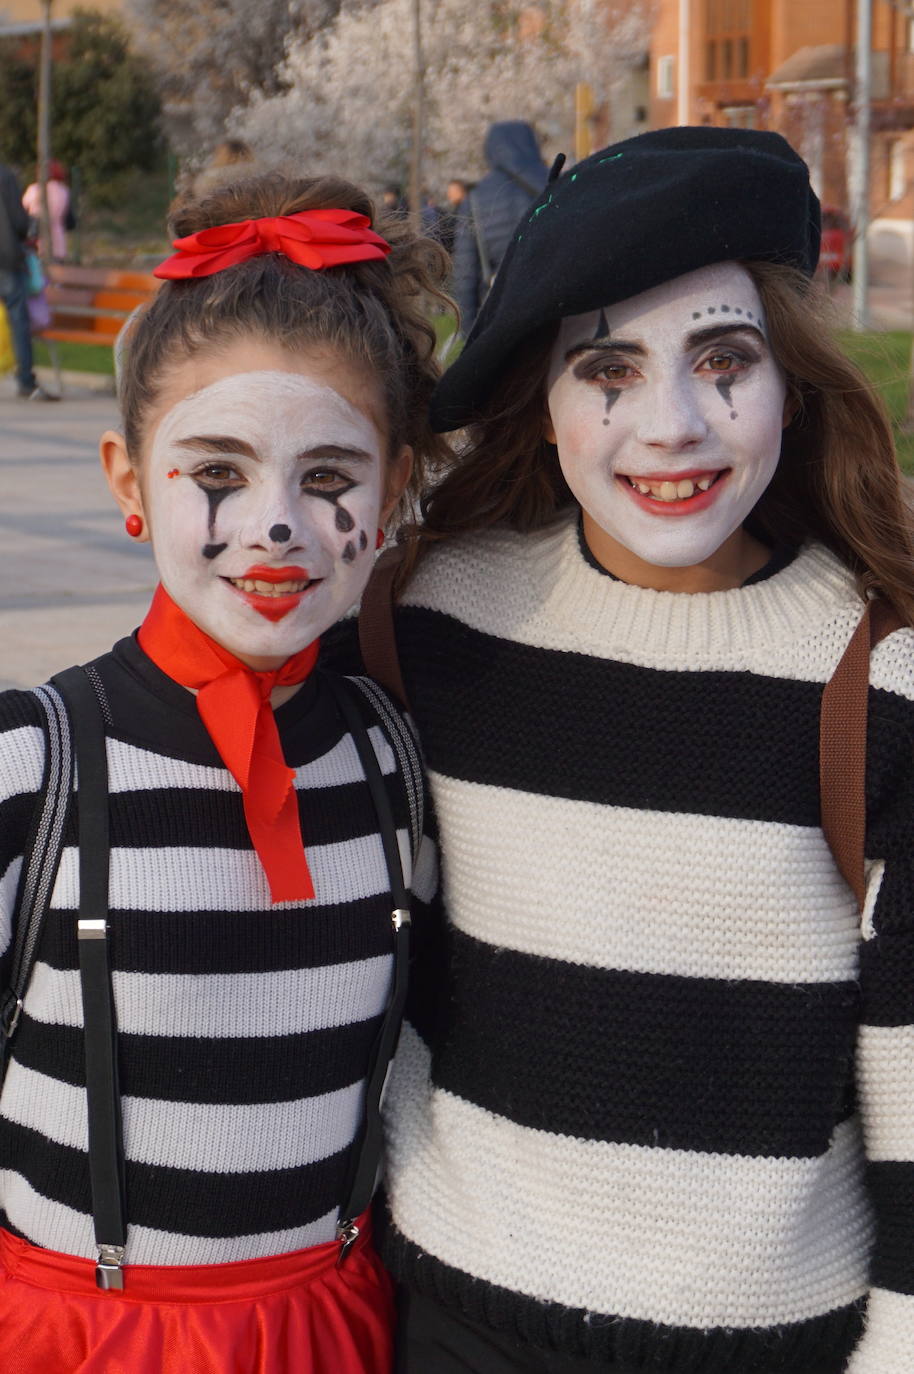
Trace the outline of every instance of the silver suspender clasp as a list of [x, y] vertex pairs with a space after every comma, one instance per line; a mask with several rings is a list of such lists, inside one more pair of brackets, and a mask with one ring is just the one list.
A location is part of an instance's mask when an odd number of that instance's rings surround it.
[[103, 919], [78, 919], [77, 924], [78, 940], [103, 940], [107, 938], [107, 922]]
[[411, 917], [409, 909], [399, 908], [392, 911], [392, 923], [394, 931], [399, 931], [402, 926], [409, 926], [411, 923]]
[[2, 1027], [2, 1031], [6, 1038], [10, 1040], [18, 1025], [23, 1007], [23, 998], [16, 998], [8, 1024]]
[[106, 1290], [122, 1290], [124, 1286], [122, 1266], [126, 1247], [111, 1245], [100, 1245], [98, 1251], [98, 1257], [96, 1265], [96, 1284], [99, 1289]]
[[337, 1225], [337, 1238], [340, 1244], [340, 1250], [337, 1260], [337, 1268], [339, 1268], [345, 1260], [360, 1234], [360, 1228], [354, 1219], [339, 1221]]

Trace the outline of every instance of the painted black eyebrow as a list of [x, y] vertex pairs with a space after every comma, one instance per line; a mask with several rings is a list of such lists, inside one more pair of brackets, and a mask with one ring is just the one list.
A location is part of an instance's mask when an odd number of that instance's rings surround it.
[[[767, 346], [767, 341], [762, 331], [752, 324], [735, 322], [731, 324], [712, 325], [689, 333], [685, 340], [685, 350], [689, 351], [719, 339], [740, 333], [754, 334], [758, 340]], [[636, 356], [645, 356], [646, 350], [643, 345], [635, 342], [605, 336], [601, 338], [592, 339], [573, 346], [565, 353], [565, 361], [569, 362], [575, 357], [585, 353], [608, 349]]]
[[571, 347], [565, 354], [565, 361], [568, 362], [580, 354], [608, 349], [640, 356], [645, 355], [646, 350], [643, 345], [633, 341], [626, 341], [608, 336], [591, 339]]
[[715, 325], [693, 331], [686, 337], [684, 348], [688, 351], [714, 341], [739, 333], [746, 333], [755, 335], [757, 339], [767, 347], [767, 341], [762, 331], [752, 324], [735, 322], [731, 324]]

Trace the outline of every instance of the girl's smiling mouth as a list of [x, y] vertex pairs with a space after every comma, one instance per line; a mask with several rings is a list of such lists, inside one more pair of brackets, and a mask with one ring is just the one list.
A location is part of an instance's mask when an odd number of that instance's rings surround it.
[[307, 570], [299, 566], [270, 567], [258, 565], [250, 568], [240, 577], [222, 577], [224, 581], [236, 592], [259, 614], [271, 621], [279, 621], [298, 607], [306, 594], [323, 580], [311, 578]]
[[730, 472], [729, 468], [716, 469], [697, 469], [678, 473], [635, 476], [619, 473], [616, 479], [643, 508], [660, 515], [684, 515], [704, 510], [715, 501]]

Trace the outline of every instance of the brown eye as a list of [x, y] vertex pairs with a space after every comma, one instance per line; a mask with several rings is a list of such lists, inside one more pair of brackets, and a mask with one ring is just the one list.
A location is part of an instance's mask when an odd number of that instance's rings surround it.
[[238, 484], [243, 480], [237, 470], [228, 464], [211, 462], [196, 469], [192, 475], [195, 480], [206, 485], [223, 485]]
[[713, 371], [728, 371], [735, 361], [733, 355], [729, 354], [714, 354], [708, 360], [708, 365]]
[[332, 493], [348, 491], [354, 484], [351, 478], [341, 473], [327, 469], [317, 469], [307, 473], [302, 479], [302, 486], [322, 492]]
[[631, 374], [631, 369], [629, 365], [624, 363], [607, 363], [600, 366], [595, 375], [597, 380], [610, 383], [617, 383], [626, 380]]

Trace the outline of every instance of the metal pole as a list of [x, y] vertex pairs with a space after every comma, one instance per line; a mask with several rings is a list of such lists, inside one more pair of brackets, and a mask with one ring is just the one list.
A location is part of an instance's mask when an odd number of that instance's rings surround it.
[[591, 154], [591, 135], [589, 123], [593, 110], [593, 92], [589, 84], [585, 82], [578, 82], [575, 88], [575, 158], [578, 162]]
[[872, 22], [872, 0], [857, 0], [857, 20], [855, 86], [855, 113], [853, 131], [852, 187], [851, 206], [855, 234], [853, 256], [853, 329], [861, 331], [869, 327], [868, 305], [869, 261], [867, 234], [869, 226], [870, 140], [871, 116]]
[[421, 0], [413, 0], [414, 70], [413, 132], [410, 167], [410, 215], [415, 232], [420, 233], [422, 229], [423, 153], [424, 129], [424, 82], [425, 78], [421, 23]]
[[44, 12], [40, 58], [38, 104], [38, 173], [40, 197], [40, 233], [42, 258], [46, 263], [51, 256], [50, 217], [47, 189], [50, 143], [51, 63], [52, 57], [51, 10], [52, 0], [42, 0]]
[[677, 125], [687, 125], [690, 121], [689, 115], [690, 51], [690, 0], [679, 0], [678, 18], [677, 101]]

